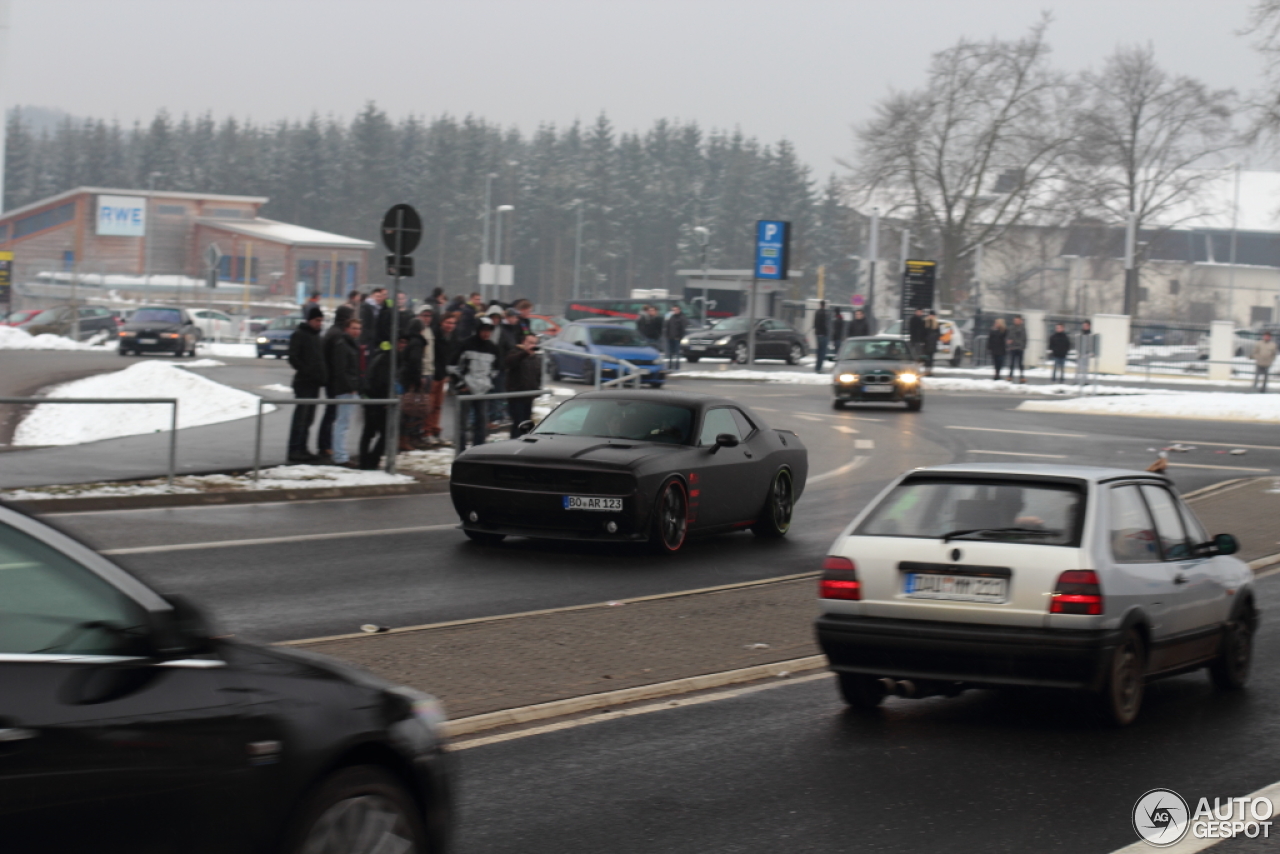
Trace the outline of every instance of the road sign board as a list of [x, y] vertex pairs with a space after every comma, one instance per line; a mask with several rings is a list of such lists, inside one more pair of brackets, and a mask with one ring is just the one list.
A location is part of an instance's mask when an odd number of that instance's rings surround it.
[[936, 262], [927, 260], [906, 260], [903, 276], [902, 301], [901, 313], [904, 319], [917, 309], [932, 309], [934, 305], [935, 288]]
[[851, 305], [859, 307], [864, 305], [865, 301], [865, 296], [858, 294], [854, 294], [856, 295], [852, 295], [850, 299]]
[[[383, 242], [387, 249], [394, 253], [398, 251], [401, 255], [408, 255], [414, 251], [420, 242], [422, 231], [422, 221], [417, 211], [409, 204], [397, 204], [389, 209], [383, 219], [381, 230]], [[397, 246], [397, 235], [400, 239]]]
[[413, 258], [408, 256], [402, 256], [398, 258], [395, 254], [388, 254], [385, 259], [386, 261], [386, 273], [390, 276], [413, 277], [414, 271]]
[[4, 251], [0, 253], [0, 303], [10, 305], [12, 296], [11, 290], [12, 280], [12, 272], [14, 253], [11, 251]]
[[790, 240], [790, 223], [786, 221], [762, 220], [757, 222], [754, 276], [759, 279], [788, 280]]
[[211, 269], [219, 266], [223, 254], [216, 243], [210, 243], [206, 250], [206, 266]]

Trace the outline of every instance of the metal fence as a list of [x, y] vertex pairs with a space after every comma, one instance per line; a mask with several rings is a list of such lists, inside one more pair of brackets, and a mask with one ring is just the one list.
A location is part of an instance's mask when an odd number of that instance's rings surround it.
[[[258, 409], [256, 417], [254, 458], [252, 479], [256, 484], [259, 479], [262, 439], [263, 409], [266, 404], [287, 405], [312, 405], [317, 406], [340, 405], [355, 405], [360, 406], [377, 405], [390, 406], [390, 418], [399, 418], [400, 399], [330, 398], [315, 399], [293, 398], [266, 398], [260, 397], [258, 401]], [[396, 449], [388, 448], [386, 468], [388, 473], [395, 473]], [[384, 443], [388, 435], [384, 433]]]

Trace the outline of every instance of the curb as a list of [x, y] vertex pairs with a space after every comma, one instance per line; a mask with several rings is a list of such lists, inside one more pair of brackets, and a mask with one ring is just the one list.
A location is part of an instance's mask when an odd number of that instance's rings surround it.
[[427, 494], [448, 492], [448, 478], [440, 478], [439, 482], [302, 489], [284, 489], [178, 494], [138, 495], [56, 499], [42, 499], [4, 502], [9, 506], [32, 514], [66, 512], [85, 512], [107, 510], [140, 509], [247, 504], [254, 503]]
[[502, 727], [511, 726], [629, 703], [677, 695], [772, 677], [783, 677], [793, 673], [826, 668], [827, 662], [825, 654], [784, 661], [608, 692], [484, 714], [448, 721], [445, 725], [448, 736], [454, 737]]

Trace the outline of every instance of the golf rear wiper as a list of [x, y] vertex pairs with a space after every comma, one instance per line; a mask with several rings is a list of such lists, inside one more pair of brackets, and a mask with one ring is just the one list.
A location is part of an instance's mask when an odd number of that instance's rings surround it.
[[1043, 529], [1012, 526], [1010, 527], [993, 527], [952, 531], [946, 534], [941, 538], [944, 543], [954, 539], [974, 534], [993, 533], [1013, 533], [1044, 536], [1058, 536], [1061, 532], [1054, 529]]

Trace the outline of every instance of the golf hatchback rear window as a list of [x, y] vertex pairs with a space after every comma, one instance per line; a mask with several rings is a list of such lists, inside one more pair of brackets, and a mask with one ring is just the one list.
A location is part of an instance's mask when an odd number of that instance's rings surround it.
[[853, 535], [997, 541], [1074, 547], [1079, 546], [1085, 506], [1084, 489], [1068, 484], [1016, 481], [932, 479], [905, 481], [888, 494], [859, 525]]

